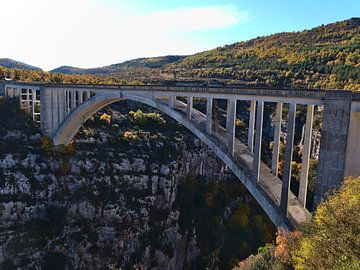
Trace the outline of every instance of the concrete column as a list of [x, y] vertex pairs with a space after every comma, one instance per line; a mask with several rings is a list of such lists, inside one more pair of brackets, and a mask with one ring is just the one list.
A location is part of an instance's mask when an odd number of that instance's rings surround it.
[[65, 95], [65, 91], [63, 91], [59, 90], [58, 92], [59, 116], [59, 125], [63, 122], [66, 116], [66, 108]]
[[59, 107], [58, 90], [53, 90], [52, 93], [52, 111], [53, 109], [52, 118], [53, 116], [52, 123], [52, 134], [54, 133], [57, 128], [59, 124]]
[[187, 98], [187, 115], [188, 119], [190, 119], [191, 121], [192, 113], [193, 101], [193, 97], [189, 96]]
[[71, 108], [72, 110], [76, 108], [76, 92], [77, 91], [73, 90], [71, 92], [71, 105], [72, 103]]
[[35, 118], [35, 108], [37, 103], [36, 102], [36, 90], [32, 90], [31, 92], [31, 96], [32, 102], [31, 101], [32, 106], [31, 111], [32, 109], [32, 115], [33, 121], [37, 120]]
[[249, 122], [248, 137], [248, 147], [251, 153], [255, 152], [254, 151], [254, 134], [255, 124], [256, 106], [256, 101], [253, 101], [252, 99], [250, 106]]
[[284, 169], [282, 184], [281, 198], [280, 207], [284, 215], [287, 215], [288, 207], [288, 201], [290, 190], [291, 172], [291, 168], [293, 149], [294, 134], [295, 130], [296, 108], [296, 104], [291, 103], [289, 107], [288, 122], [288, 130], [287, 135], [285, 152]]
[[169, 106], [170, 108], [174, 108], [176, 101], [176, 96], [169, 96]]
[[51, 136], [52, 130], [52, 91], [46, 88], [41, 88], [40, 91], [40, 108], [41, 114], [40, 118], [41, 122], [41, 129], [43, 134], [47, 136]]
[[259, 181], [260, 174], [261, 156], [262, 137], [263, 119], [264, 105], [264, 101], [258, 101], [256, 119], [256, 125], [255, 144], [254, 153], [253, 158], [254, 156], [253, 163], [253, 177], [255, 181]]
[[90, 91], [86, 91], [86, 100], [90, 99]]
[[71, 109], [71, 105], [69, 104], [71, 104], [70, 97], [70, 91], [66, 91], [66, 106], [67, 112], [66, 110], [67, 115], [69, 113]]
[[271, 167], [273, 176], [277, 176], [278, 174], [278, 163], [279, 159], [280, 141], [281, 130], [282, 112], [283, 104], [282, 102], [278, 102], [277, 104], [275, 117], [274, 134], [274, 139], [272, 155], [272, 163]]
[[298, 199], [300, 203], [303, 207], [306, 207], [306, 200], [308, 181], [308, 177], [309, 163], [311, 148], [311, 140], [313, 121], [314, 105], [311, 104], [307, 106], [307, 115], [306, 119], [303, 150], [302, 157], [302, 163], [300, 179], [299, 192]]
[[[352, 93], [347, 91], [337, 92], [327, 91], [325, 95], [323, 118], [323, 124], [321, 132], [320, 153], [317, 174], [317, 178], [314, 201], [315, 208], [319, 204], [323, 197], [329, 190], [338, 186], [342, 183], [344, 177], [348, 132], [350, 119], [351, 97]], [[357, 135], [356, 140], [358, 142], [359, 135]]]
[[79, 99], [79, 104], [82, 104], [83, 102], [83, 91], [79, 90], [81, 91], [78, 91]]
[[212, 97], [208, 97], [207, 100], [206, 117], [206, 130], [209, 135], [211, 135], [212, 131], [212, 119], [213, 103], [213, 99]]
[[236, 99], [232, 98], [231, 98], [227, 100], [227, 110], [226, 129], [228, 143], [227, 148], [228, 146], [228, 151], [233, 157], [234, 155], [235, 133], [235, 128], [236, 108]]
[[360, 127], [360, 101], [353, 101], [351, 105], [351, 111], [350, 116], [349, 129], [347, 143], [346, 157], [345, 172], [345, 176], [360, 176], [360, 145], [359, 141]]

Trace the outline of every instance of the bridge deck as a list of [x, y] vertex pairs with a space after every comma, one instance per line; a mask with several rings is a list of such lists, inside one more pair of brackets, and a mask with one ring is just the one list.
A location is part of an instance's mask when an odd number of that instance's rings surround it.
[[[261, 162], [260, 169], [260, 175], [258, 184], [265, 193], [275, 204], [280, 205], [282, 182], [278, 177], [273, 176], [269, 167], [263, 162]], [[310, 221], [311, 217], [310, 212], [303, 208], [298, 201], [296, 196], [291, 192], [289, 193], [288, 218], [292, 224], [296, 224], [298, 225]], [[237, 138], [235, 141], [234, 161], [242, 167], [246, 174], [251, 178], [252, 172], [253, 156], [248, 149], [248, 147]], [[206, 133], [206, 115], [193, 108], [191, 121], [196, 123], [198, 129], [205, 133]], [[227, 137], [225, 128], [218, 126], [215, 132], [213, 129], [211, 139], [220, 141], [219, 145], [227, 146]], [[174, 105], [174, 109], [186, 115], [187, 105], [181, 101], [177, 101]], [[158, 100], [164, 104], [168, 104], [168, 99], [163, 98]]]

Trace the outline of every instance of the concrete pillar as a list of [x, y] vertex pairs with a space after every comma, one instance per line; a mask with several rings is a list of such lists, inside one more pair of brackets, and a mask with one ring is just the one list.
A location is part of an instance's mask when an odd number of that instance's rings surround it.
[[187, 116], [189, 120], [191, 120], [192, 114], [193, 101], [193, 97], [189, 96], [187, 98]]
[[37, 120], [35, 118], [35, 113], [36, 103], [37, 105], [36, 100], [36, 90], [34, 90], [32, 89], [31, 94], [32, 103], [31, 101], [32, 107], [32, 109], [31, 107], [33, 121]]
[[281, 198], [280, 207], [284, 215], [287, 215], [288, 206], [288, 202], [290, 190], [291, 172], [291, 168], [293, 149], [294, 134], [295, 130], [296, 108], [296, 104], [291, 103], [289, 107], [288, 122], [288, 130], [287, 135], [285, 152], [284, 169], [282, 184]]
[[300, 203], [303, 207], [306, 207], [306, 200], [308, 181], [309, 159], [310, 159], [311, 145], [312, 131], [313, 121], [314, 105], [311, 104], [307, 106], [307, 114], [305, 128], [304, 141], [302, 157], [302, 163], [300, 179], [299, 192], [298, 199]]
[[59, 90], [58, 92], [59, 116], [59, 125], [63, 122], [66, 116], [66, 108], [65, 95], [65, 91], [63, 91]]
[[46, 88], [41, 88], [40, 91], [40, 104], [41, 118], [40, 116], [41, 122], [41, 129], [43, 134], [47, 136], [51, 136], [52, 130], [52, 91]]
[[71, 108], [70, 92], [71, 91], [66, 91], [66, 109], [67, 109], [66, 113], [68, 114], [70, 112]]
[[76, 92], [77, 91], [73, 90], [71, 92], [71, 108], [72, 110], [76, 108]]
[[212, 97], [208, 97], [207, 100], [206, 117], [206, 130], [209, 135], [211, 135], [212, 131], [212, 121], [213, 103], [213, 99]]
[[[350, 119], [351, 97], [352, 93], [347, 91], [338, 92], [327, 91], [325, 95], [323, 118], [323, 124], [321, 132], [320, 153], [318, 166], [316, 187], [315, 191], [314, 204], [315, 208], [319, 204], [323, 197], [329, 190], [338, 186], [342, 183], [344, 177], [348, 132]], [[357, 136], [357, 142], [359, 137]]]
[[278, 102], [277, 104], [275, 116], [274, 135], [274, 139], [272, 155], [272, 163], [271, 167], [273, 176], [277, 176], [278, 174], [278, 163], [279, 159], [280, 141], [281, 130], [282, 112], [283, 104], [282, 102]]
[[226, 127], [227, 139], [228, 143], [227, 148], [228, 146], [228, 151], [233, 157], [234, 155], [235, 133], [235, 129], [236, 109], [236, 99], [232, 98], [231, 98], [227, 100], [227, 110]]
[[86, 100], [90, 99], [91, 95], [90, 97], [90, 91], [86, 91]]
[[347, 142], [346, 158], [345, 169], [345, 176], [360, 176], [360, 145], [359, 141], [360, 127], [360, 101], [355, 102], [354, 100], [351, 105], [351, 109], [349, 126], [349, 130]]
[[258, 101], [256, 119], [256, 125], [255, 142], [253, 166], [253, 177], [255, 181], [259, 181], [260, 174], [261, 156], [262, 137], [263, 119], [264, 105], [264, 101]]
[[170, 108], [174, 108], [176, 101], [176, 96], [169, 96], [169, 106]]
[[56, 130], [59, 124], [59, 101], [58, 97], [59, 91], [57, 90], [53, 90], [52, 93], [52, 111], [53, 109], [52, 118], [53, 116], [52, 123], [52, 134]]
[[254, 135], [255, 123], [256, 105], [256, 101], [253, 101], [252, 99], [250, 106], [249, 122], [248, 137], [248, 147], [251, 153], [255, 152], [254, 151]]
[[79, 104], [82, 104], [83, 102], [83, 91], [79, 90], [81, 91], [78, 91], [79, 100]]

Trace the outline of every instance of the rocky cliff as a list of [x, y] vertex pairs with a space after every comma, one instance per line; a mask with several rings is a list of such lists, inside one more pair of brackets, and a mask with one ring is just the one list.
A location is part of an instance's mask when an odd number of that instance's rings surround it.
[[[274, 228], [251, 197], [218, 158], [197, 139], [176, 123], [156, 113], [146, 113], [135, 110], [141, 105], [125, 101], [104, 109], [89, 120], [69, 147], [54, 149], [49, 140], [41, 137], [38, 129], [27, 116], [19, 111], [14, 100], [2, 99], [0, 105], [2, 110], [0, 132], [0, 269], [202, 269], [206, 267], [210, 269], [228, 268], [229, 260], [247, 256], [265, 242], [273, 240]], [[149, 111], [148, 107], [142, 107], [142, 111]], [[239, 235], [235, 242], [233, 235]]]

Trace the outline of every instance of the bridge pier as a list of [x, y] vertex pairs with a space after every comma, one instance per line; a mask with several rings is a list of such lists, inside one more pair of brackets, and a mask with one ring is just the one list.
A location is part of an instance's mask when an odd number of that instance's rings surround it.
[[296, 104], [291, 102], [289, 107], [288, 122], [288, 130], [286, 140], [285, 156], [284, 165], [284, 170], [282, 182], [281, 200], [280, 205], [281, 210], [285, 216], [287, 214], [290, 189], [291, 175], [292, 158], [293, 150], [293, 145], [295, 128], [296, 108]]
[[236, 109], [236, 102], [237, 102], [235, 98], [232, 98], [227, 100], [227, 111], [226, 128], [227, 138], [228, 142], [227, 143], [228, 151], [233, 157], [234, 155], [235, 133], [235, 129]]
[[272, 154], [272, 165], [271, 167], [273, 175], [276, 176], [278, 175], [278, 163], [279, 159], [280, 143], [281, 128], [282, 114], [283, 104], [282, 102], [278, 102], [277, 104], [275, 116], [274, 135], [273, 149]]
[[213, 134], [212, 133], [212, 121], [213, 103], [213, 99], [212, 97], [208, 97], [207, 100], [206, 117], [206, 130], [209, 135]]
[[307, 113], [305, 127], [304, 141], [302, 155], [302, 164], [300, 178], [299, 193], [298, 197], [300, 204], [304, 207], [306, 207], [306, 200], [308, 181], [309, 164], [311, 147], [312, 129], [313, 123], [314, 105], [311, 104], [307, 106]]
[[321, 132], [321, 139], [320, 143], [321, 147], [318, 166], [316, 188], [315, 191], [314, 204], [315, 208], [319, 204], [329, 190], [338, 186], [342, 183], [344, 177], [346, 157], [346, 151], [347, 145], [349, 124], [350, 120], [351, 98], [351, 92], [344, 91], [342, 92], [337, 92], [327, 91], [325, 95], [323, 118], [323, 124]]
[[248, 147], [251, 153], [255, 152], [254, 151], [254, 134], [255, 124], [256, 106], [256, 100], [251, 100], [250, 104], [249, 119], [248, 139]]
[[255, 181], [259, 181], [260, 173], [261, 157], [262, 137], [263, 122], [264, 106], [264, 101], [258, 101], [257, 103], [256, 122], [255, 143], [254, 153], [253, 168], [253, 176], [255, 180]]
[[168, 104], [170, 108], [174, 108], [176, 101], [176, 96], [169, 96], [169, 104]]
[[188, 96], [187, 99], [187, 117], [190, 121], [192, 117], [192, 115], [193, 102], [193, 98], [192, 96]]

